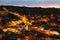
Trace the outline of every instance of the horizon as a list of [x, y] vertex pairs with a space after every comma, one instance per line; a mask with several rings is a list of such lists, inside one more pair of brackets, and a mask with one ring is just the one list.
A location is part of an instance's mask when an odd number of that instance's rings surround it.
[[0, 5], [9, 5], [16, 6], [20, 6], [33, 7], [37, 7], [50, 8], [51, 7], [52, 9], [52, 7], [56, 8], [60, 8], [60, 0], [16, 0], [18, 1], [14, 0], [0, 0]]
[[28, 7], [37, 8], [41, 7], [39, 8], [60, 8], [60, 7], [50, 6], [25, 6], [21, 5], [23, 6], [19, 5], [0, 5], [1, 6], [11, 6], [22, 7]]

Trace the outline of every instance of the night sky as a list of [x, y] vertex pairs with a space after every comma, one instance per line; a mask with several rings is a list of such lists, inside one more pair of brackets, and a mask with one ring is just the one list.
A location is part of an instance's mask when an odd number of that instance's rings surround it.
[[0, 5], [9, 5], [18, 6], [22, 6], [35, 7], [55, 7], [60, 8], [60, 0], [0, 0]]

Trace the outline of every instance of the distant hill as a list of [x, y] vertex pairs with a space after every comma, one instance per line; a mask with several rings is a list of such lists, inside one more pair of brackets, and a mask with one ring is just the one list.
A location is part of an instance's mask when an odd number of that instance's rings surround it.
[[0, 6], [0, 11], [3, 11], [3, 9], [1, 8], [5, 7], [10, 11], [14, 11], [24, 14], [47, 14], [45, 15], [52, 13], [56, 14], [60, 14], [60, 9], [58, 8], [47, 8], [35, 7], [29, 7], [19, 6], [21, 7], [17, 6]]

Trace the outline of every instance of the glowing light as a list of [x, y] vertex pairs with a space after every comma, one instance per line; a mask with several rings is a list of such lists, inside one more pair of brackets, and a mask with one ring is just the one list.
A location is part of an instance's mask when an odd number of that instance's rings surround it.
[[19, 31], [14, 28], [6, 28], [2, 30], [4, 31], [2, 32], [5, 32], [10, 31], [14, 33], [18, 33]]

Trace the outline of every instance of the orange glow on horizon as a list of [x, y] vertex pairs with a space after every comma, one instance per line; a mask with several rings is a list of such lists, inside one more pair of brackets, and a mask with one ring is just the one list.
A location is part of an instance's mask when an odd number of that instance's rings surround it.
[[16, 6], [27, 7], [33, 7], [31, 8], [37, 7], [48, 8], [60, 8], [60, 4], [54, 4], [42, 5], [19, 5], [15, 4], [17, 5], [5, 5], [8, 6]]
[[[56, 8], [60, 8], [60, 4], [50, 4], [46, 5], [28, 5], [30, 6], [27, 5], [26, 7], [37, 7], [48, 8], [54, 8], [52, 7]], [[24, 6], [22, 5], [15, 5], [18, 6]]]
[[45, 6], [27, 6], [30, 7], [37, 7], [48, 8], [60, 8], [60, 6], [58, 5], [49, 5]]

